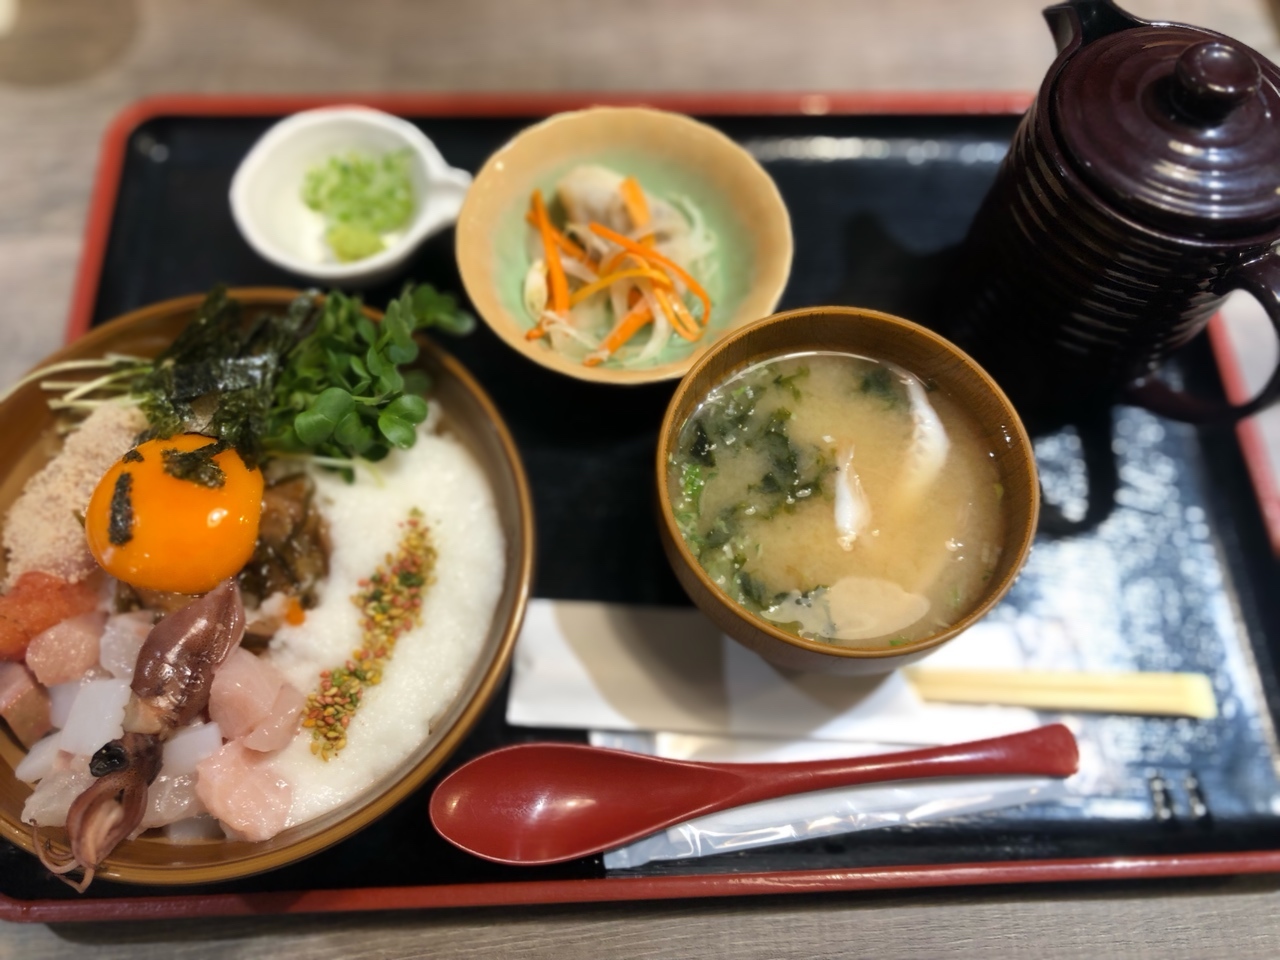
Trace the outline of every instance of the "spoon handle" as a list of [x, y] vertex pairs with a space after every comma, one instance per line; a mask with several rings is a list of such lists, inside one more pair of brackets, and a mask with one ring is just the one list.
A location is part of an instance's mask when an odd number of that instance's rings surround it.
[[1078, 770], [1078, 746], [1072, 733], [1063, 724], [1053, 724], [1024, 732], [990, 739], [876, 756], [771, 764], [705, 764], [724, 771], [741, 773], [741, 786], [725, 807], [802, 792], [870, 783], [958, 776], [1012, 775], [1066, 777]]

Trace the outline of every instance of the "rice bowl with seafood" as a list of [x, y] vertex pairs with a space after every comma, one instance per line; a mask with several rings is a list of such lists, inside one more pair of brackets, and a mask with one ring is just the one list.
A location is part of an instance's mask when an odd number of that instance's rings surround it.
[[[191, 882], [252, 873], [321, 849], [388, 809], [436, 767], [473, 721], [505, 665], [523, 609], [531, 555], [527, 490], [505, 430], [490, 438], [482, 425], [497, 415], [453, 362], [431, 355], [424, 366], [439, 378], [428, 412], [407, 434], [393, 421], [377, 463], [313, 453], [285, 456], [276, 438], [263, 460], [266, 491], [253, 561], [200, 595], [129, 586], [99, 569], [42, 592], [21, 586], [38, 573], [23, 556], [9, 556], [3, 618], [44, 605], [61, 618], [27, 637], [22, 657], [7, 651], [0, 668], [27, 681], [15, 696], [0, 682], [3, 756], [35, 790], [20, 792], [22, 835], [7, 787], [1, 814], [6, 836], [41, 854], [51, 868], [89, 879], [99, 865], [112, 878]], [[281, 532], [319, 524], [326, 570], [305, 572], [289, 591], [274, 589], [262, 545]], [[206, 660], [195, 694], [156, 683], [163, 670]], [[47, 672], [51, 648], [71, 650], [84, 670], [73, 678]], [[133, 480], [135, 531], [145, 535], [150, 486]], [[145, 444], [127, 445], [114, 453], [141, 474], [138, 452], [154, 460]], [[184, 619], [224, 624], [223, 636], [212, 644]], [[286, 510], [270, 502], [281, 485], [304, 491]], [[47, 734], [29, 720], [44, 703]], [[226, 443], [210, 460], [242, 456]], [[38, 844], [25, 834], [33, 820], [42, 828]], [[11, 503], [17, 480], [9, 478], [2, 503]], [[19, 741], [30, 748], [25, 757], [5, 745]], [[60, 820], [67, 821], [70, 847], [61, 840]], [[99, 521], [82, 510], [86, 528]]]

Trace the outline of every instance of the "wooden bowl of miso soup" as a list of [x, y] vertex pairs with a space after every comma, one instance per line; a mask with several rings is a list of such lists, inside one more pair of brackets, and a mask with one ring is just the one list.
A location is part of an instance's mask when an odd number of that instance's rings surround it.
[[880, 674], [921, 659], [983, 617], [1011, 587], [1031, 548], [1039, 507], [1039, 488], [1031, 442], [1013, 406], [992, 378], [957, 346], [922, 326], [876, 310], [820, 306], [779, 313], [733, 332], [698, 360], [676, 389], [661, 426], [656, 467], [663, 546], [678, 578], [697, 606], [728, 634], [774, 664], [788, 669], [843, 674]]

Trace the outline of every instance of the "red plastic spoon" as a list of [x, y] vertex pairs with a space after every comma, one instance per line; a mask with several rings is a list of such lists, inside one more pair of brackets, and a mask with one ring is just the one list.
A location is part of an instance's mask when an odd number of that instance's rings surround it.
[[1078, 748], [1068, 728], [1056, 724], [1021, 733], [980, 741], [870, 757], [773, 764], [724, 764], [677, 761], [581, 745], [550, 743], [518, 745], [495, 750], [465, 764], [440, 782], [430, 802], [430, 817], [436, 829], [451, 843], [477, 856], [500, 863], [534, 865], [566, 861], [610, 850], [689, 819], [748, 803], [827, 788], [900, 780], [958, 776], [1012, 775], [1069, 776], [1078, 769]]

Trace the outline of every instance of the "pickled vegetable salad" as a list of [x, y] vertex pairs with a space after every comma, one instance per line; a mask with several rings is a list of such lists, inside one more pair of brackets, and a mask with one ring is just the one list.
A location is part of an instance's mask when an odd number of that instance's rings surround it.
[[563, 228], [556, 226], [540, 191], [534, 190], [527, 219], [533, 229], [531, 243], [534, 259], [524, 278], [523, 301], [533, 326], [526, 335], [529, 340], [546, 338], [552, 348], [591, 367], [613, 360], [625, 366], [640, 366], [655, 360], [675, 335], [691, 342], [699, 340], [711, 319], [713, 304], [704, 284], [714, 269], [715, 240], [697, 208], [684, 197], [668, 201], [647, 194], [636, 179], [599, 166], [579, 166], [568, 173], [557, 185], [556, 195], [565, 217]]

